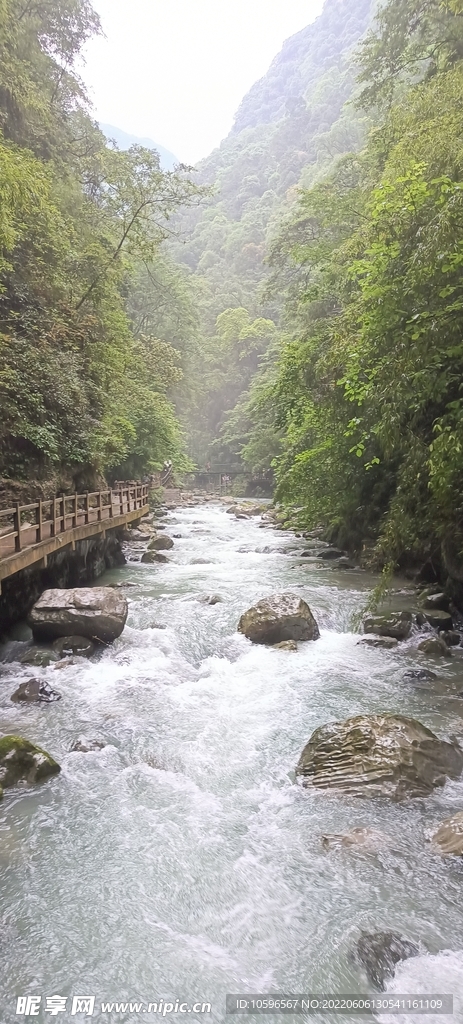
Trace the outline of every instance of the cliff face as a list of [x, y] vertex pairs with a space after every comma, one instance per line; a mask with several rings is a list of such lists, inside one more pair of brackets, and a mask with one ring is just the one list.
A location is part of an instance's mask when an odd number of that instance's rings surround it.
[[213, 198], [198, 210], [187, 213], [182, 219], [185, 232], [182, 246], [176, 250], [176, 256], [205, 281], [217, 298], [214, 307], [215, 316], [229, 305], [249, 305], [258, 284], [266, 274], [264, 262], [266, 242], [288, 199], [288, 193], [299, 185], [308, 186], [325, 175], [338, 156], [360, 147], [364, 134], [364, 121], [350, 105], [345, 106], [355, 87], [354, 49], [370, 24], [377, 0], [326, 0], [323, 12], [315, 22], [287, 40], [265, 76], [254, 85], [241, 104], [231, 133], [213, 153], [198, 165], [198, 180], [214, 186]]

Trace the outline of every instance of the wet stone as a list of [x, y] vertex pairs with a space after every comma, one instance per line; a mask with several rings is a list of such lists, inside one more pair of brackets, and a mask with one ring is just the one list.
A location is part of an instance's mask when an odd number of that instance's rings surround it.
[[87, 638], [76, 635], [57, 639], [53, 644], [53, 648], [60, 660], [66, 657], [84, 657], [88, 658], [92, 656], [95, 650], [95, 645]]
[[73, 744], [71, 748], [71, 752], [78, 752], [85, 753], [102, 750], [106, 746], [105, 742], [94, 738], [89, 738], [81, 735]]
[[432, 838], [432, 845], [444, 856], [463, 856], [463, 811], [456, 813], [442, 823]]
[[356, 716], [340, 722], [333, 722], [316, 729], [302, 753], [295, 771], [303, 785], [328, 790], [337, 790], [353, 796], [387, 797], [396, 801], [430, 795], [436, 787], [443, 786], [447, 778], [458, 779], [463, 771], [463, 752], [457, 743], [443, 741], [419, 722], [399, 715], [376, 714]]
[[432, 636], [422, 641], [418, 646], [417, 650], [422, 653], [435, 657], [442, 657], [449, 656], [451, 652], [443, 640], [436, 636]]
[[20, 657], [20, 664], [45, 668], [53, 663], [58, 661], [59, 657], [53, 649], [35, 646], [30, 648]]
[[11, 700], [16, 703], [52, 703], [61, 700], [61, 694], [53, 690], [47, 683], [42, 680], [36, 679], [30, 679], [20, 685], [12, 695]]
[[399, 962], [420, 955], [420, 949], [416, 944], [394, 932], [385, 932], [369, 933], [363, 932], [355, 947], [354, 959], [365, 971], [370, 982], [379, 990], [384, 990], [387, 981], [391, 980], [394, 975], [395, 968]]
[[369, 647], [386, 649], [388, 650], [396, 648], [398, 645], [398, 640], [392, 637], [386, 636], [370, 636], [362, 639], [359, 643], [360, 645]]
[[412, 614], [407, 611], [402, 611], [398, 612], [392, 612], [386, 615], [375, 616], [367, 618], [364, 622], [364, 628], [366, 634], [370, 633], [394, 638], [400, 641], [408, 638], [411, 632], [412, 622]]

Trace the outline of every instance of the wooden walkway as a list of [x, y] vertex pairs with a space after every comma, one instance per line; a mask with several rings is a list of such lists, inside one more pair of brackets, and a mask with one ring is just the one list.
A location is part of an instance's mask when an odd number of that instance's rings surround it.
[[107, 530], [123, 526], [149, 513], [149, 489], [147, 485], [138, 484], [120, 487], [119, 489], [64, 496], [25, 505], [16, 504], [11, 508], [0, 511], [0, 588], [2, 580], [35, 563], [42, 563], [46, 567], [48, 555], [69, 546], [74, 550], [76, 542], [100, 534], [105, 535]]

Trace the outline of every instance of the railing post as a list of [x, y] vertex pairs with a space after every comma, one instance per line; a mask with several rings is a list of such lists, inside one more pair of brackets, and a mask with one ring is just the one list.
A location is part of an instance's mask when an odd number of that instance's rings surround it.
[[88, 490], [85, 494], [84, 499], [84, 521], [86, 525], [89, 523], [89, 493]]
[[111, 489], [109, 493], [110, 495], [110, 502], [109, 517], [113, 519], [114, 514], [113, 509], [113, 500], [114, 502], [113, 495], [113, 490], [111, 486]]
[[40, 499], [36, 510], [36, 543], [40, 543], [43, 538], [43, 512], [42, 499]]
[[123, 505], [123, 490], [121, 487], [119, 490], [119, 501], [120, 515], [123, 515], [124, 510]]
[[97, 518], [98, 522], [102, 522], [102, 493], [100, 489], [98, 496], [98, 505]]
[[50, 530], [52, 536], [56, 536], [57, 531], [56, 526], [57, 515], [56, 508], [57, 500], [55, 496], [52, 500], [52, 521], [51, 525]]
[[73, 499], [73, 528], [76, 528], [78, 524], [78, 497], [77, 493], [75, 493]]
[[65, 532], [66, 528], [66, 499], [64, 493], [61, 499], [60, 503], [62, 507], [62, 515], [61, 528], [61, 532]]
[[15, 540], [15, 551], [17, 552], [21, 551], [21, 522], [20, 503], [15, 501], [14, 514], [14, 529], [16, 533]]

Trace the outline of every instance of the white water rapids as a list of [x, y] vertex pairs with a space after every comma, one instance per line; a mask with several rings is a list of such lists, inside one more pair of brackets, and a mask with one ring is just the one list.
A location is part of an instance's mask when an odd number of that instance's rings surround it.
[[[273, 529], [259, 529], [259, 520], [237, 520], [218, 505], [178, 510], [167, 519], [168, 534], [179, 533], [168, 565], [131, 564], [107, 574], [97, 585], [128, 580], [129, 620], [122, 637], [101, 655], [60, 670], [28, 668], [13, 662], [0, 666], [2, 732], [19, 734], [46, 748], [62, 764], [62, 774], [37, 788], [7, 790], [0, 808], [2, 1024], [17, 1022], [16, 998], [21, 995], [96, 995], [95, 1018], [102, 1000], [152, 1002], [158, 999], [211, 1002], [212, 1016], [191, 1013], [188, 1020], [225, 1021], [225, 993], [366, 993], [372, 986], [348, 955], [361, 931], [392, 930], [419, 944], [424, 956], [400, 965], [400, 992], [425, 991], [431, 965], [433, 986], [455, 995], [455, 1017], [407, 1017], [410, 1022], [463, 1022], [463, 864], [435, 856], [427, 840], [434, 826], [463, 806], [463, 780], [452, 782], [427, 799], [401, 805], [304, 790], [294, 783], [294, 766], [316, 726], [362, 712], [391, 711], [415, 717], [443, 737], [463, 733], [463, 651], [437, 663], [405, 646], [392, 651], [361, 648], [351, 628], [352, 613], [361, 609], [373, 582], [364, 572], [338, 572], [298, 558], [305, 542]], [[284, 589], [299, 593], [308, 601], [321, 627], [321, 639], [293, 653], [253, 646], [235, 630], [240, 616], [256, 599]], [[325, 851], [320, 835], [370, 825], [392, 837], [393, 842], [376, 855], [344, 848]], [[63, 697], [52, 705], [13, 705], [9, 697], [18, 684], [32, 675], [43, 676]], [[98, 753], [69, 753], [72, 743], [81, 734], [102, 739], [108, 745]], [[439, 678], [423, 684], [404, 680], [405, 670], [418, 664], [438, 672]], [[345, 1015], [305, 1018], [332, 1022], [373, 1021], [374, 1017]], [[129, 1011], [99, 1018], [132, 1024], [143, 1018]], [[224, 601], [211, 607], [197, 601], [203, 593], [218, 593]], [[89, 1019], [42, 1012], [39, 1022]], [[303, 1020], [280, 1015], [239, 1020]], [[211, 564], [190, 564], [196, 558], [209, 559]]]

